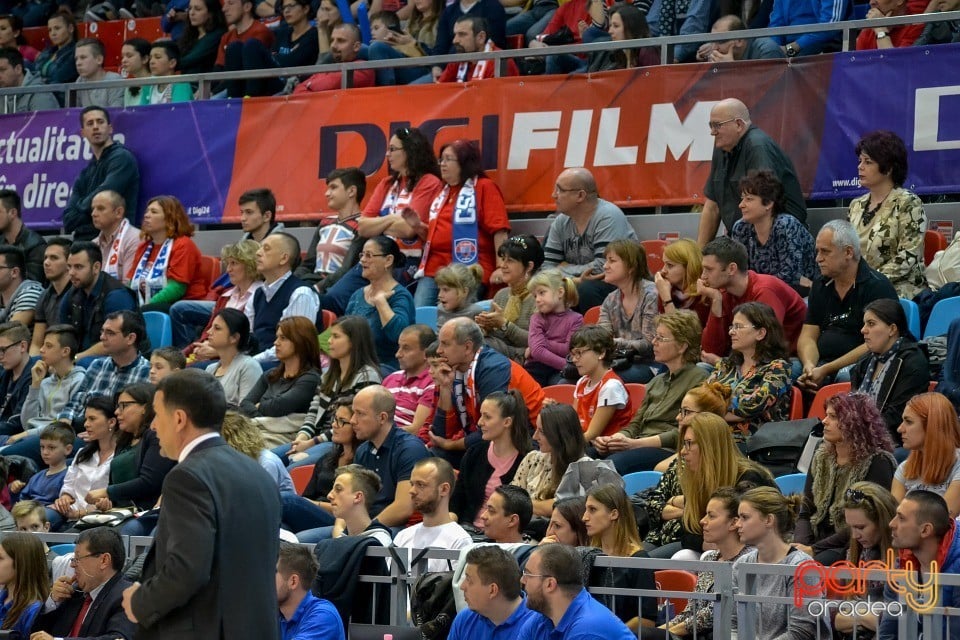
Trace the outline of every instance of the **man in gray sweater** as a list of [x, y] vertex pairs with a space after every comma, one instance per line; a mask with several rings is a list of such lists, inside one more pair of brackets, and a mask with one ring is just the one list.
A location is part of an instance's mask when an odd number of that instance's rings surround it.
[[[1, 48], [0, 53], [0, 88], [14, 88], [40, 86], [45, 85], [39, 76], [35, 76], [25, 69], [23, 57], [16, 48]], [[51, 92], [38, 92], [3, 96], [0, 100], [0, 114], [24, 113], [42, 110], [53, 110], [61, 108]]]

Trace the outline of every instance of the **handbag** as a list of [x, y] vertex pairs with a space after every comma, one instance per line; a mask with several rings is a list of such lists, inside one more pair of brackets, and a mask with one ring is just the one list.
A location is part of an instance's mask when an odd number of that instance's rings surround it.
[[750, 459], [765, 466], [776, 476], [795, 473], [810, 435], [820, 423], [819, 418], [807, 418], [805, 419], [765, 423], [747, 440], [746, 453]]
[[75, 526], [76, 529], [82, 530], [99, 527], [116, 527], [134, 517], [137, 513], [135, 509], [131, 508], [115, 508], [104, 512], [93, 513], [85, 515], [78, 520]]

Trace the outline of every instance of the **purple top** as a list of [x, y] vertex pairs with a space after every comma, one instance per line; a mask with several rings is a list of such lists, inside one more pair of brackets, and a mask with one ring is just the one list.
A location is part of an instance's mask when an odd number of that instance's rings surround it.
[[563, 369], [566, 364], [566, 355], [569, 351], [570, 339], [574, 332], [583, 325], [583, 315], [569, 309], [561, 313], [555, 313], [544, 315], [538, 312], [531, 316], [528, 335], [528, 344], [530, 351], [529, 361], [539, 362], [559, 371]]

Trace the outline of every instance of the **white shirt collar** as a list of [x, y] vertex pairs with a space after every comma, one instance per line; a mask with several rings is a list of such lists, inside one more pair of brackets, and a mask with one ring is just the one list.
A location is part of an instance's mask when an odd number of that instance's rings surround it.
[[198, 437], [190, 442], [182, 449], [177, 461], [182, 463], [193, 450], [201, 443], [219, 436], [219, 434], [215, 432], [211, 432]]

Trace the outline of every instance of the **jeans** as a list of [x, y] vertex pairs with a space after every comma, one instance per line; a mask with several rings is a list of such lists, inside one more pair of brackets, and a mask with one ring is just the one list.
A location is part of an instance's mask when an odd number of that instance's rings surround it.
[[606, 297], [617, 288], [601, 280], [582, 280], [578, 287], [579, 302], [575, 310], [583, 313], [595, 306], [600, 306]]
[[572, 54], [559, 54], [546, 57], [546, 75], [563, 75], [587, 71], [588, 61], [580, 58]]
[[127, 521], [121, 525], [118, 531], [122, 536], [151, 536], [155, 530], [159, 517], [159, 512], [148, 513], [138, 518], [134, 518]]
[[[279, 68], [269, 49], [258, 40], [254, 38], [244, 42], [241, 56], [244, 70], [259, 69], [274, 69]], [[273, 77], [275, 78], [253, 78], [246, 80], [244, 96], [268, 96], [276, 94], [282, 90], [285, 82], [283, 78]]]
[[298, 541], [301, 543], [316, 543], [320, 541], [332, 538], [333, 525], [319, 527], [302, 531], [297, 534]]
[[196, 341], [202, 330], [206, 327], [215, 306], [213, 301], [187, 300], [181, 300], [171, 305], [169, 314], [171, 319], [173, 346], [181, 349]]
[[507, 20], [506, 31], [506, 36], [524, 35], [525, 44], [528, 44], [544, 31], [557, 10], [557, 6], [549, 4], [536, 5], [512, 17]]
[[285, 444], [275, 448], [271, 451], [290, 469], [297, 467], [315, 464], [330, 452], [335, 445], [331, 442], [324, 442], [313, 446], [306, 451], [308, 457], [292, 463], [287, 456], [290, 446]]
[[[376, 80], [376, 86], [407, 85], [429, 72], [428, 67], [405, 67], [403, 68], [391, 68], [379, 69], [375, 70]], [[370, 60], [391, 60], [408, 59], [406, 55], [384, 42], [374, 41], [369, 45], [368, 54]]]
[[437, 306], [438, 287], [433, 277], [423, 276], [418, 282], [414, 297], [414, 301], [415, 307], [433, 306]]
[[322, 527], [332, 526], [335, 520], [333, 515], [317, 506], [307, 499], [292, 493], [281, 493], [282, 521], [283, 527], [295, 533]]
[[632, 472], [653, 470], [657, 464], [672, 455], [675, 451], [654, 447], [642, 447], [624, 451], [620, 451], [607, 456], [607, 460], [613, 462], [618, 473], [622, 476]]

